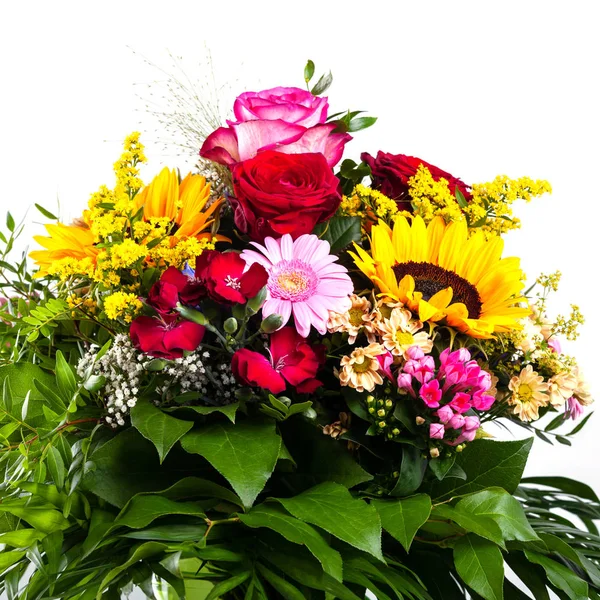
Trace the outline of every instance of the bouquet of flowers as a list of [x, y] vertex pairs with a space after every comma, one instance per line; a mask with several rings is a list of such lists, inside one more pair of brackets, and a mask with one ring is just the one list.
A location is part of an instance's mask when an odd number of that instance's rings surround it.
[[361, 111], [330, 113], [326, 92], [332, 77], [323, 75], [311, 88], [315, 67], [309, 60], [304, 73], [307, 89], [283, 87], [238, 95], [233, 108], [234, 118], [202, 140], [197, 171], [184, 176], [166, 167], [146, 186], [140, 178], [140, 164], [146, 161], [139, 134], [130, 134], [114, 167], [116, 183], [93, 194], [79, 220], [65, 225], [41, 205], [36, 207], [50, 222], [28, 259], [9, 259], [21, 228], [8, 213], [0, 263], [0, 463], [5, 477], [0, 492], [0, 590], [10, 599], [116, 599], [138, 587], [148, 598], [425, 599], [483, 598], [487, 600], [534, 598], [600, 598], [599, 499], [587, 485], [564, 477], [521, 479], [532, 440], [494, 440], [503, 422], [520, 425], [545, 441], [565, 444], [587, 423], [591, 393], [575, 360], [561, 351], [560, 338], [574, 339], [583, 319], [575, 305], [570, 315], [549, 318], [547, 297], [557, 289], [560, 273], [541, 275], [529, 290], [517, 258], [503, 256], [503, 233], [520, 226], [511, 204], [550, 192], [548, 182], [502, 177], [472, 186], [419, 158], [382, 152], [341, 160], [350, 135], [376, 122]]

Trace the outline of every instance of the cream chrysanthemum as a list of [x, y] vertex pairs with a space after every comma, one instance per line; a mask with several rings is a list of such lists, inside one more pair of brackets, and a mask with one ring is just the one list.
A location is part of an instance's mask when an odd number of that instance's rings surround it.
[[402, 308], [393, 308], [389, 318], [383, 319], [378, 325], [378, 329], [381, 336], [383, 345], [395, 356], [401, 356], [407, 360], [406, 352], [410, 346], [419, 346], [424, 353], [429, 353], [433, 346], [433, 342], [429, 337], [428, 333], [423, 330], [423, 323], [413, 318], [412, 314], [409, 310]]
[[550, 397], [550, 403], [556, 408], [563, 406], [567, 400], [573, 396], [577, 387], [577, 378], [572, 372], [564, 371], [551, 377], [548, 381], [548, 393]]
[[543, 377], [533, 370], [532, 365], [528, 365], [522, 370], [519, 375], [512, 378], [508, 386], [512, 393], [507, 402], [513, 407], [513, 414], [517, 415], [521, 421], [530, 421], [539, 419], [539, 409], [547, 405], [550, 399], [547, 393], [549, 387], [544, 381]]
[[350, 298], [352, 304], [349, 310], [345, 313], [329, 312], [329, 319], [327, 325], [327, 329], [329, 333], [334, 333], [339, 332], [348, 333], [348, 343], [353, 345], [361, 331], [364, 331], [369, 342], [374, 342], [375, 338], [373, 330], [373, 315], [371, 302], [365, 298], [352, 294]]
[[377, 356], [381, 355], [385, 353], [385, 348], [380, 344], [376, 343], [372, 343], [367, 347], [356, 348], [349, 356], [344, 356], [341, 360], [341, 369], [339, 372], [339, 380], [342, 385], [351, 387], [360, 392], [367, 391], [373, 391], [376, 385], [381, 385], [383, 381], [380, 371], [380, 366]]

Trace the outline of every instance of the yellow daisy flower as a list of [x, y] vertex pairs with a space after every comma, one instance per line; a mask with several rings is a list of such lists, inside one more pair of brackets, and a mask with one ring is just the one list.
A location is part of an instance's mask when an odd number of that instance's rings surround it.
[[406, 359], [408, 358], [406, 353], [409, 348], [416, 345], [425, 353], [429, 353], [433, 347], [433, 343], [426, 331], [423, 331], [423, 323], [414, 319], [411, 312], [403, 308], [393, 308], [390, 317], [381, 321], [378, 325], [378, 329], [382, 339], [382, 344], [395, 356], [400, 356]]
[[523, 276], [518, 258], [502, 258], [503, 240], [495, 235], [486, 240], [484, 233], [478, 231], [470, 235], [465, 221], [447, 223], [440, 217], [434, 218], [427, 226], [421, 217], [415, 216], [410, 223], [404, 216], [396, 217], [393, 229], [381, 221], [371, 230], [371, 253], [355, 245], [356, 254], [351, 253], [358, 268], [376, 284], [384, 297], [401, 302], [418, 315], [420, 320], [435, 322], [445, 320], [446, 324], [475, 338], [491, 338], [495, 332], [505, 332], [523, 327], [518, 321], [529, 315], [531, 310], [517, 305], [525, 300], [522, 296]]

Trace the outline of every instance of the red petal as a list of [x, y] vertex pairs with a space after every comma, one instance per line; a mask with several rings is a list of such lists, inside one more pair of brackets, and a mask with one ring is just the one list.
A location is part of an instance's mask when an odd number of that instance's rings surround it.
[[258, 263], [254, 263], [242, 276], [240, 280], [241, 286], [241, 292], [246, 299], [252, 298], [257, 295], [260, 290], [266, 285], [268, 278], [268, 274], [264, 267]]
[[161, 275], [160, 281], [163, 282], [168, 283], [176, 287], [178, 292], [182, 291], [188, 282], [188, 278], [180, 271], [176, 268], [171, 266]]
[[167, 350], [172, 350], [177, 349], [182, 350], [193, 351], [197, 349], [203, 338], [205, 331], [204, 327], [190, 321], [182, 321], [174, 327], [165, 332], [164, 337], [164, 345]]
[[231, 165], [240, 161], [237, 138], [235, 133], [231, 128], [220, 127], [207, 137], [201, 148], [200, 153], [202, 157], [224, 165]]

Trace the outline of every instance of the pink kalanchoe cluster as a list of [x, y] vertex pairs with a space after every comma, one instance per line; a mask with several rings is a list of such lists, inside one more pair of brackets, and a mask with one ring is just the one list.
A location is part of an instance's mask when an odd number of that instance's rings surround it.
[[450, 445], [456, 445], [473, 440], [480, 425], [479, 417], [468, 412], [489, 410], [495, 400], [494, 396], [487, 393], [492, 386], [491, 375], [480, 367], [467, 349], [463, 348], [453, 351], [446, 349], [440, 354], [438, 366], [432, 355], [427, 355], [417, 346], [412, 346], [407, 351], [408, 358], [397, 375], [397, 386], [413, 397], [422, 401], [427, 408], [431, 410], [430, 417], [435, 420], [429, 423], [429, 438], [443, 440]]

